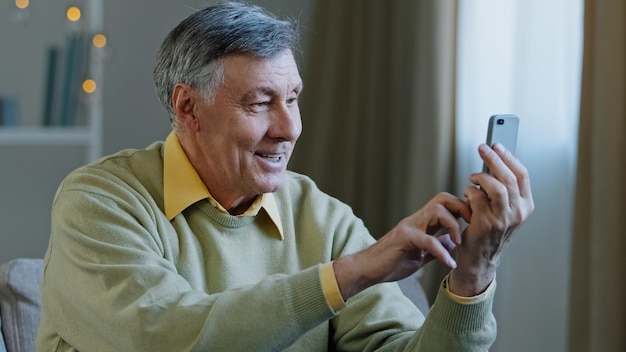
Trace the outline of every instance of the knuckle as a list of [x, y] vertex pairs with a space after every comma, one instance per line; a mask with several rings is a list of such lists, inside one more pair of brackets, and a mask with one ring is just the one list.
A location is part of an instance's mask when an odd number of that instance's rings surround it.
[[523, 209], [519, 208], [514, 212], [514, 214], [511, 223], [512, 226], [516, 226], [522, 223], [527, 216], [526, 212]]
[[429, 235], [430, 236], [425, 236], [423, 239], [423, 243], [426, 248], [432, 248], [437, 245], [436, 244], [435, 242], [439, 243], [436, 237]]
[[432, 200], [432, 202], [436, 204], [440, 204], [451, 196], [451, 194], [446, 192], [439, 192]]
[[513, 174], [507, 174], [502, 177], [502, 183], [510, 187], [518, 185], [517, 184], [517, 177]]
[[519, 164], [519, 172], [522, 176], [522, 178], [527, 179], [529, 178], [529, 171], [526, 166], [520, 163]]
[[439, 195], [443, 198], [452, 198], [454, 197], [451, 193], [447, 192], [440, 192]]
[[508, 194], [508, 190], [506, 186], [504, 184], [498, 183], [493, 185], [493, 188], [489, 190], [489, 197], [493, 200], [501, 200], [505, 198]]
[[438, 215], [443, 214], [446, 210], [445, 206], [440, 203], [436, 203], [433, 208], [433, 212]]
[[408, 220], [409, 219], [404, 219], [398, 223], [396, 227], [396, 229], [400, 235], [406, 235], [411, 233], [412, 232], [412, 227]]

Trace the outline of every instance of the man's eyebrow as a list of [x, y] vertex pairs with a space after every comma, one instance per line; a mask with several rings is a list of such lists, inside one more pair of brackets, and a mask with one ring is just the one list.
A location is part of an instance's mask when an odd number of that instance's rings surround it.
[[[275, 95], [276, 91], [274, 88], [267, 86], [260, 86], [251, 89], [247, 91], [243, 95], [243, 99], [249, 100], [257, 98], [260, 95], [266, 95], [270, 96]], [[292, 91], [298, 92], [298, 93], [302, 91], [303, 87], [303, 83], [301, 82], [294, 87]]]
[[275, 90], [270, 87], [260, 86], [262, 87], [257, 87], [249, 90], [247, 91], [243, 94], [243, 98], [247, 100], [253, 99], [259, 96], [260, 95], [274, 95], [275, 91]]

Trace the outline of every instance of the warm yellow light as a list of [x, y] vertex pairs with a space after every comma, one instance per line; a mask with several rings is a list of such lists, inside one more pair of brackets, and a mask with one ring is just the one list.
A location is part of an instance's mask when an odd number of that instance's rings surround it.
[[24, 9], [28, 7], [29, 5], [29, 0], [15, 0], [15, 5], [17, 8]]
[[95, 81], [91, 79], [88, 79], [84, 81], [82, 85], [83, 89], [84, 92], [89, 93], [93, 93], [96, 89], [96, 83]]
[[66, 13], [67, 17], [70, 21], [74, 22], [79, 20], [81, 16], [81, 10], [76, 6], [73, 6], [69, 7]]
[[107, 39], [105, 35], [101, 34], [97, 34], [93, 36], [93, 40], [92, 41], [94, 46], [100, 48], [104, 47], [106, 45], [107, 41]]

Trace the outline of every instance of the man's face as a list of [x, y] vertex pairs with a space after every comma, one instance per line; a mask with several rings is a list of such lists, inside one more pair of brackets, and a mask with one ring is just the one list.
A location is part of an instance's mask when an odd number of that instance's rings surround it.
[[224, 73], [224, 82], [218, 89], [213, 104], [204, 103], [199, 104], [197, 112], [200, 126], [197, 139], [202, 155], [204, 167], [200, 172], [211, 193], [215, 195], [223, 193], [228, 194], [228, 198], [233, 199], [275, 191], [283, 182], [287, 165], [296, 142], [301, 133], [302, 127], [297, 99], [302, 89], [302, 82], [292, 53], [288, 50], [270, 59], [264, 59], [247, 55], [228, 56], [223, 59]]

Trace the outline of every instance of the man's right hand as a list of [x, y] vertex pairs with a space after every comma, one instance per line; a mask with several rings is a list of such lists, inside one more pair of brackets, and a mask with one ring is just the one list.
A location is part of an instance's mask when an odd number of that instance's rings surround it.
[[[456, 245], [461, 243], [461, 231], [458, 218], [462, 217], [465, 221], [470, 221], [471, 211], [467, 203], [448, 193], [440, 193], [419, 210], [401, 221], [388, 233], [371, 246], [363, 251], [338, 258], [333, 264], [336, 278], [342, 297], [346, 300], [355, 294], [373, 285], [383, 282], [395, 281], [405, 278], [413, 273], [431, 260], [437, 259], [452, 268], [457, 266], [450, 253]], [[437, 237], [435, 235], [445, 228], [450, 234]]]

